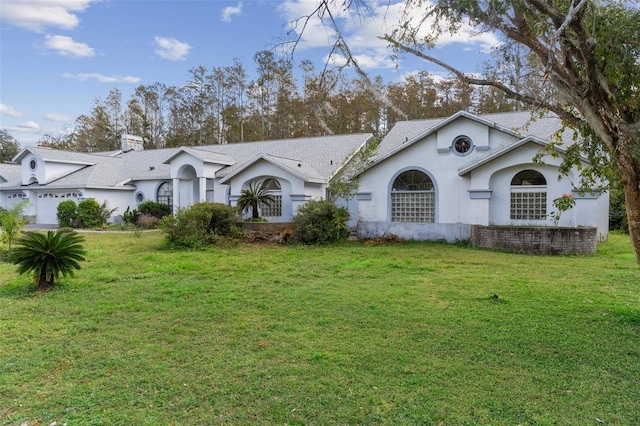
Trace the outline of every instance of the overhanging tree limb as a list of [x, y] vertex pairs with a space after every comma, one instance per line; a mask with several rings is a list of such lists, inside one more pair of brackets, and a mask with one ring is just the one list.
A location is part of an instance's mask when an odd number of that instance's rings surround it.
[[542, 108], [548, 109], [555, 112], [564, 120], [572, 124], [576, 125], [580, 122], [574, 115], [561, 108], [558, 108], [556, 104], [550, 103], [546, 100], [515, 91], [500, 81], [473, 77], [468, 75], [446, 63], [432, 56], [428, 55], [423, 52], [405, 45], [393, 39], [389, 36], [385, 36], [380, 38], [386, 41], [395, 48], [414, 55], [429, 62], [433, 63], [447, 70], [464, 82], [471, 85], [488, 86], [496, 88], [504, 92], [509, 98]]

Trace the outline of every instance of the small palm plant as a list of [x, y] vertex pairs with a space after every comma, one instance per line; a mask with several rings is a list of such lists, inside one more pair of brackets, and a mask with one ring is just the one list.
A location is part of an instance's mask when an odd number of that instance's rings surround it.
[[80, 269], [79, 261], [85, 260], [85, 252], [81, 243], [85, 240], [75, 231], [56, 230], [58, 231], [49, 231], [45, 234], [33, 231], [27, 231], [16, 241], [17, 245], [10, 254], [9, 260], [13, 263], [18, 265], [18, 274], [33, 273], [34, 280], [40, 289], [47, 289], [54, 286], [54, 281], [61, 276], [74, 276], [74, 269]]
[[8, 210], [0, 209], [0, 226], [1, 230], [0, 235], [0, 241], [6, 242], [8, 245], [8, 252], [11, 253], [12, 245], [18, 235], [26, 223], [23, 213], [28, 205], [28, 201], [21, 201], [12, 208]]
[[242, 190], [237, 202], [237, 206], [241, 213], [248, 212], [250, 208], [252, 212], [252, 218], [256, 219], [259, 218], [259, 211], [258, 207], [261, 203], [269, 206], [276, 201], [273, 196], [269, 193], [264, 181], [260, 185], [256, 182], [249, 184], [247, 189]]

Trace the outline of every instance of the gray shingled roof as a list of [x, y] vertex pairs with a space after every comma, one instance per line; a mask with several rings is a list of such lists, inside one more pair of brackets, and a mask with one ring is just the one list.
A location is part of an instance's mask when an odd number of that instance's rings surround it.
[[327, 181], [344, 163], [345, 159], [355, 152], [363, 145], [372, 138], [372, 134], [356, 134], [350, 135], [328, 136], [256, 142], [198, 147], [198, 149], [229, 155], [235, 159], [237, 163], [219, 171], [216, 176], [221, 178], [234, 173], [246, 163], [262, 154], [298, 162], [317, 173], [317, 177]]
[[121, 182], [120, 178], [122, 169], [124, 165], [123, 159], [110, 157], [101, 157], [92, 165], [84, 167], [63, 177], [49, 182], [46, 187], [51, 188], [62, 187], [60, 188], [75, 187], [87, 188], [94, 187], [115, 187]]
[[170, 179], [170, 165], [164, 163], [165, 160], [178, 152], [180, 148], [167, 148], [142, 151], [128, 151], [117, 156], [125, 161], [119, 179], [120, 183], [128, 179], [135, 180], [141, 180]]
[[21, 181], [21, 174], [22, 170], [20, 164], [6, 163], [0, 163], [0, 183], [7, 182], [11, 183], [17, 181]]
[[[197, 156], [208, 162], [219, 162], [223, 164], [231, 164], [218, 172], [217, 177], [224, 177], [234, 173], [243, 168], [246, 162], [262, 157], [310, 180], [323, 181], [330, 179], [333, 175], [344, 163], [347, 158], [373, 137], [370, 133], [353, 135], [329, 136], [243, 143], [140, 151], [131, 151], [114, 155], [110, 153], [81, 153], [38, 147], [28, 147], [15, 158], [19, 162], [30, 151], [44, 160], [51, 161], [71, 162], [87, 166], [51, 182], [46, 187], [109, 187], [127, 189], [132, 187], [123, 185], [131, 181], [153, 179], [170, 179], [170, 165], [165, 162], [174, 157], [182, 150]], [[18, 169], [17, 173], [6, 171], [8, 182], [2, 186], [19, 186], [21, 182], [20, 166], [13, 166], [9, 170]]]

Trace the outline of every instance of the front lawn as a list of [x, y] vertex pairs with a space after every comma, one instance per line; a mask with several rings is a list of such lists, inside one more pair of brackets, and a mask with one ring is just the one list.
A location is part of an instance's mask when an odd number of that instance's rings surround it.
[[87, 260], [75, 278], [62, 279], [59, 289], [38, 293], [28, 277], [15, 275], [15, 265], [0, 263], [0, 424], [15, 425], [169, 425], [630, 425], [640, 424], [640, 274], [627, 237], [616, 233], [592, 256], [545, 257], [491, 252], [453, 245], [422, 243], [367, 247], [358, 242], [328, 247], [242, 245], [199, 251], [176, 251], [165, 248], [160, 233], [126, 234], [86, 234]]

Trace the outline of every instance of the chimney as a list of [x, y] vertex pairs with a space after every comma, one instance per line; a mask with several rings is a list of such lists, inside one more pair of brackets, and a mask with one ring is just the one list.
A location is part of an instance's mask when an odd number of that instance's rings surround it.
[[143, 151], [143, 139], [138, 136], [123, 134], [121, 140], [121, 149], [123, 152], [134, 151]]

